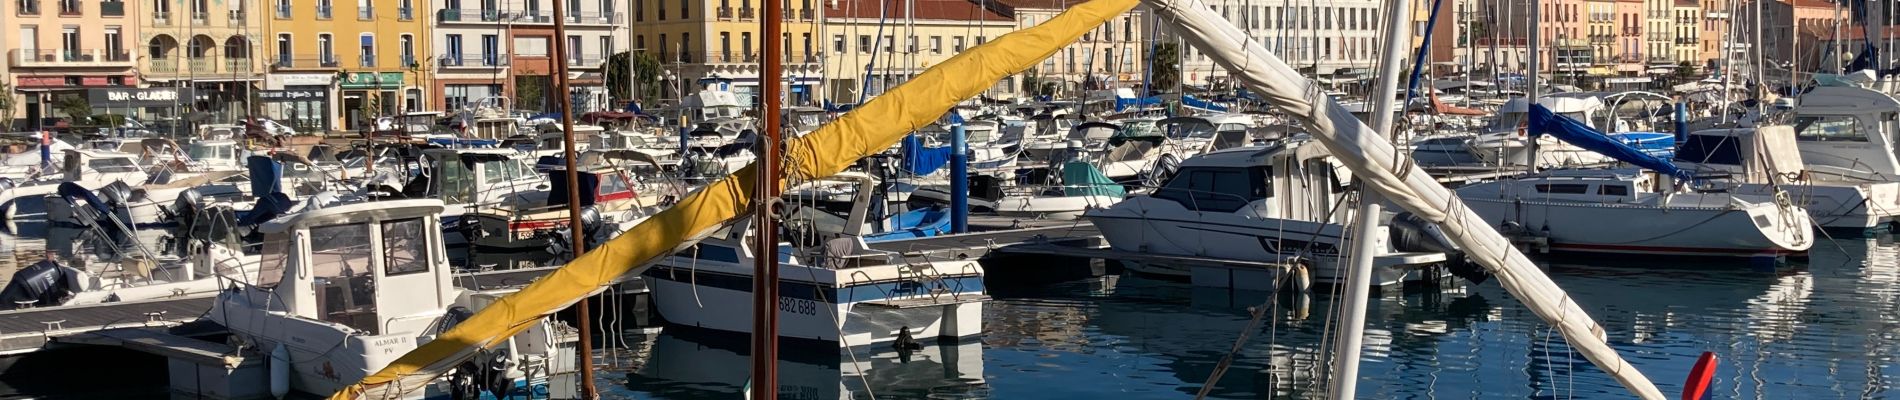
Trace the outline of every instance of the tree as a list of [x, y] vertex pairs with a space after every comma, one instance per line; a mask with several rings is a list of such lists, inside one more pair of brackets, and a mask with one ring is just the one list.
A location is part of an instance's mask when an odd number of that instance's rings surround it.
[[[606, 81], [611, 97], [617, 102], [626, 102], [632, 97], [636, 97], [644, 102], [649, 101], [658, 96], [661, 88], [659, 83], [663, 68], [657, 58], [647, 53], [637, 53], [621, 52], [610, 57], [605, 63]], [[641, 91], [633, 96], [629, 96], [629, 74]], [[631, 71], [627, 70], [630, 56], [633, 65]]]
[[0, 123], [0, 127], [10, 131], [14, 124], [13, 118], [14, 108], [16, 105], [16, 100], [13, 94], [12, 84], [0, 82]]
[[88, 122], [92, 113], [92, 109], [89, 102], [83, 95], [75, 94], [64, 94], [59, 97], [55, 104], [56, 109], [69, 117], [72, 125], [78, 125]]
[[1164, 91], [1171, 90], [1181, 83], [1179, 64], [1179, 45], [1173, 42], [1164, 42], [1156, 45], [1149, 61], [1150, 84], [1153, 91]]
[[1693, 80], [1699, 75], [1696, 67], [1694, 64], [1687, 61], [1682, 61], [1677, 66], [1674, 72], [1674, 77], [1677, 83], [1687, 82]]
[[1020, 91], [1024, 93], [1034, 94], [1038, 93], [1041, 86], [1041, 78], [1033, 71], [1029, 71], [1024, 73], [1020, 88]]

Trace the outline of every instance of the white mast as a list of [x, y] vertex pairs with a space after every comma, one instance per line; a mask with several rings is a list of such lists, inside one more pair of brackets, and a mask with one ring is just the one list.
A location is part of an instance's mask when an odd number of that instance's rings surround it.
[[[1527, 105], [1537, 105], [1540, 94], [1540, 61], [1542, 56], [1539, 52], [1541, 26], [1535, 23], [1540, 18], [1541, 12], [1541, 0], [1529, 0], [1529, 21], [1533, 22], [1528, 27], [1528, 40], [1526, 46], [1528, 72], [1526, 78], [1528, 85], [1526, 93]], [[1533, 173], [1538, 171], [1537, 155], [1538, 151], [1538, 144], [1536, 139], [1527, 135], [1524, 139], [1526, 151], [1526, 169]]]
[[[1337, 339], [1334, 345], [1335, 357], [1329, 386], [1332, 399], [1354, 399], [1355, 395], [1362, 340], [1374, 269], [1373, 260], [1384, 241], [1376, 233], [1382, 211], [1380, 195], [1364, 187], [1359, 192], [1360, 205], [1352, 234], [1351, 267], [1347, 275]], [[1411, 4], [1406, 0], [1386, 0], [1386, 28], [1379, 54], [1376, 89], [1366, 98], [1373, 102], [1372, 129], [1375, 135], [1382, 133], [1389, 138], [1398, 137], [1393, 129], [1394, 99], [1406, 53], [1403, 49], [1409, 48]]]

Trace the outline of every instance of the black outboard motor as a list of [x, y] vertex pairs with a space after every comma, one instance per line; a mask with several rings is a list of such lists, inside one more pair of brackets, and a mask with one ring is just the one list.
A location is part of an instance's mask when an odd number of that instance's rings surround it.
[[1491, 275], [1480, 265], [1474, 262], [1445, 235], [1439, 226], [1409, 212], [1403, 212], [1394, 216], [1389, 225], [1390, 240], [1396, 250], [1410, 252], [1438, 252], [1446, 254], [1447, 258], [1448, 271], [1453, 275], [1474, 283], [1484, 283]]
[[51, 260], [43, 260], [18, 271], [12, 275], [12, 279], [4, 289], [0, 289], [0, 310], [11, 310], [24, 306], [50, 306], [59, 304], [76, 290], [79, 277], [77, 271], [63, 266]]
[[[580, 213], [582, 227], [581, 232], [589, 247], [593, 249], [611, 238], [607, 231], [605, 222], [597, 210], [592, 206], [582, 208]], [[549, 241], [548, 251], [560, 258], [571, 259], [577, 256], [571, 247], [572, 239], [571, 235], [573, 231], [569, 229], [561, 229], [548, 232], [547, 237]]]

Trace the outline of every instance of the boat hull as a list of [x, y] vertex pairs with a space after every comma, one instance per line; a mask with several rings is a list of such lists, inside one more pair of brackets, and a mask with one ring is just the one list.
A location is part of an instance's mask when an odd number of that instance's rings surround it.
[[[946, 337], [951, 338], [979, 335], [982, 322], [982, 269], [973, 262], [944, 262], [909, 267], [940, 271], [915, 273], [940, 279], [918, 279], [896, 266], [877, 266], [835, 270], [784, 263], [780, 265], [779, 336], [787, 338], [837, 343], [840, 348], [895, 341], [900, 330], [908, 329], [912, 338]], [[654, 300], [654, 307], [668, 323], [734, 333], [752, 333], [753, 315], [750, 266], [721, 260], [709, 253], [698, 258], [675, 256], [661, 261], [644, 273]], [[963, 298], [978, 301], [946, 301], [939, 304], [911, 307], [887, 307], [875, 303], [883, 301], [919, 300], [932, 295], [942, 299]]]
[[[1311, 276], [1320, 283], [1340, 281], [1335, 263], [1351, 241], [1341, 239], [1346, 229], [1341, 225], [1289, 219], [1252, 217], [1229, 213], [1211, 213], [1191, 212], [1171, 201], [1136, 196], [1109, 208], [1088, 211], [1085, 216], [1102, 234], [1112, 249], [1119, 251], [1220, 260], [1233, 260], [1260, 263], [1281, 263], [1299, 257], [1312, 261]], [[1124, 265], [1138, 273], [1186, 279], [1195, 275], [1192, 266], [1122, 260]], [[1413, 273], [1416, 269], [1381, 265], [1375, 267], [1374, 286], [1394, 285], [1422, 277]], [[1227, 282], [1236, 287], [1270, 287], [1259, 282]]]
[[1090, 209], [1107, 207], [1119, 202], [1120, 198], [1105, 196], [1005, 196], [997, 200], [995, 210], [997, 214], [1008, 217], [1062, 220], [1073, 220], [1081, 217], [1084, 212]]
[[1732, 207], [1721, 203], [1708, 207], [1660, 207], [1636, 204], [1606, 204], [1602, 203], [1496, 199], [1467, 196], [1464, 203], [1495, 228], [1508, 223], [1523, 227], [1523, 231], [1545, 237], [1552, 251], [1626, 254], [1630, 253], [1703, 257], [1742, 257], [1775, 256], [1805, 251], [1812, 243], [1808, 215], [1798, 210], [1787, 212], [1771, 203], [1750, 204]]

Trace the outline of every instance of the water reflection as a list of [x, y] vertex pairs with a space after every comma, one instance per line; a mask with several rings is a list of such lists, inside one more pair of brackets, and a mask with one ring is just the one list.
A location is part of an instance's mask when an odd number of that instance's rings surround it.
[[[926, 345], [920, 350], [900, 351], [885, 346], [862, 346], [850, 352], [833, 351], [788, 345], [778, 365], [780, 399], [918, 398], [988, 398], [984, 374], [983, 343], [976, 342]], [[643, 365], [625, 374], [625, 381], [606, 394], [648, 399], [682, 399], [739, 398], [748, 382], [750, 365], [743, 338], [707, 334], [691, 337], [668, 332], [657, 335], [648, 346]]]

